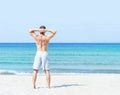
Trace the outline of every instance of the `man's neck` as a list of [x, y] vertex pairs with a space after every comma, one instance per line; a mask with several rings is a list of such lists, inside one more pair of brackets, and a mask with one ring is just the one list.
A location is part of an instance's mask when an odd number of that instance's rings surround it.
[[44, 36], [45, 34], [46, 33], [41, 33], [39, 34]]

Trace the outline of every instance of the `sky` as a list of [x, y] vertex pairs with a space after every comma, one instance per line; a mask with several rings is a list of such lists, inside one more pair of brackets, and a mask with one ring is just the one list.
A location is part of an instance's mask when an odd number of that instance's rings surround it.
[[0, 3], [0, 43], [8, 42], [12, 43], [13, 42], [34, 42], [34, 39], [29, 35], [28, 30], [32, 28], [33, 30], [33, 28], [37, 29], [40, 25], [44, 25], [49, 29], [53, 29], [57, 30], [57, 34], [56, 35], [51, 41], [51, 43], [119, 43], [120, 41], [120, 11], [119, 13], [120, 8], [119, 3], [120, 5], [120, 0], [1, 0]]

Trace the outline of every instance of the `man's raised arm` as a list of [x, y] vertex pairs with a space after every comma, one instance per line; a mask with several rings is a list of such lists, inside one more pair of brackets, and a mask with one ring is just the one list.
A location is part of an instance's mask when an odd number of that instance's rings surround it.
[[48, 35], [49, 39], [50, 39], [55, 35], [57, 31], [55, 30], [46, 30], [46, 32], [50, 32], [51, 34]]
[[40, 30], [38, 29], [29, 29], [29, 32], [32, 37], [36, 37], [37, 35], [34, 33]]

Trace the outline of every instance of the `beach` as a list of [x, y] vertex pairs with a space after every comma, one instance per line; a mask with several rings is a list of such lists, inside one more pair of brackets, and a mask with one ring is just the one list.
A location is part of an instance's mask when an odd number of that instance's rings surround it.
[[61, 75], [57, 74], [59, 75], [52, 75], [51, 82], [51, 89], [48, 89], [46, 83], [46, 79], [44, 75], [40, 75], [38, 76], [37, 85], [37, 89], [33, 89], [32, 86], [32, 76], [30, 75], [0, 75], [0, 95], [120, 95], [120, 90], [119, 92], [120, 86], [120, 75], [118, 74], [89, 74], [71, 75]]

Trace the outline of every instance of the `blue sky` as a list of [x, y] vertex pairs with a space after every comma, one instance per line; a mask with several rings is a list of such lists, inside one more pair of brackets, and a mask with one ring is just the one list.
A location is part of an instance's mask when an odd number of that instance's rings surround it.
[[120, 1], [118, 0], [1, 0], [0, 3], [0, 42], [34, 42], [34, 40], [29, 36], [28, 31], [29, 28], [37, 28], [41, 25], [45, 25], [48, 29], [55, 29], [58, 31], [56, 35], [51, 41], [52, 42], [87, 42], [85, 43], [92, 42], [120, 42], [120, 14], [119, 9], [120, 11], [120, 5], [119, 7]]

